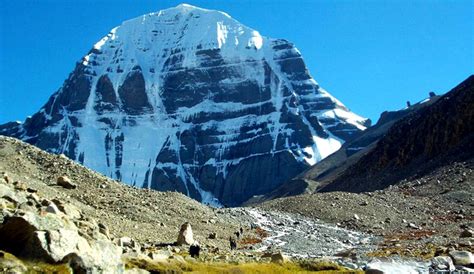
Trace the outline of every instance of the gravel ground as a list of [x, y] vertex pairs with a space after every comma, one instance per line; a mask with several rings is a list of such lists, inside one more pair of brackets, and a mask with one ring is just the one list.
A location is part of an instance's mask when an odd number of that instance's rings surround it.
[[269, 233], [269, 237], [265, 238], [262, 243], [256, 245], [257, 250], [261, 251], [274, 250], [279, 250], [293, 257], [312, 258], [326, 256], [331, 256], [349, 251], [359, 254], [363, 254], [373, 249], [377, 239], [371, 235], [341, 228], [334, 225], [311, 219], [295, 214], [266, 211], [255, 208], [234, 209], [240, 216], [239, 218], [262, 228]]
[[[228, 249], [228, 238], [242, 226], [241, 221], [216, 213], [217, 209], [208, 207], [179, 193], [173, 192], [160, 192], [130, 187], [119, 182], [110, 179], [79, 165], [64, 157], [47, 153], [15, 139], [0, 136], [0, 172], [6, 173], [11, 182], [18, 181], [26, 186], [37, 190], [40, 196], [51, 200], [55, 198], [71, 203], [91, 217], [101, 221], [109, 228], [113, 236], [117, 237], [128, 236], [142, 243], [171, 243], [175, 241], [181, 225], [186, 222], [190, 222], [193, 228], [194, 235], [198, 242], [223, 249]], [[67, 175], [78, 187], [74, 189], [64, 189], [56, 184], [57, 177]], [[209, 233], [217, 233], [216, 239], [208, 239]]]
[[[473, 176], [473, 161], [458, 163], [438, 169], [426, 176], [405, 181], [390, 189], [369, 193], [345, 193], [339, 192], [304, 195], [274, 200], [253, 208], [236, 208], [218, 209], [205, 206], [179, 193], [173, 192], [160, 192], [130, 187], [85, 168], [62, 156], [49, 154], [15, 139], [0, 136], [0, 173], [6, 174], [10, 181], [37, 190], [39, 195], [48, 199], [58, 198], [73, 204], [89, 216], [99, 220], [107, 226], [115, 237], [129, 236], [142, 244], [152, 244], [174, 243], [181, 224], [191, 222], [196, 240], [208, 249], [218, 248], [225, 259], [236, 262], [258, 260], [262, 254], [279, 251], [291, 256], [304, 258], [327, 257], [353, 267], [360, 267], [368, 263], [367, 255], [384, 256], [395, 255], [428, 258], [437, 253], [442, 254], [451, 249], [472, 250], [472, 238], [461, 238], [460, 234], [465, 227], [473, 228]], [[241, 229], [245, 230], [239, 241], [239, 251], [229, 252], [229, 237]], [[65, 174], [77, 185], [77, 189], [66, 189], [57, 185], [56, 179]], [[211, 233], [216, 233], [216, 239], [208, 239]], [[247, 239], [257, 240], [249, 244], [244, 244]], [[256, 227], [261, 228], [265, 235], [257, 232]], [[413, 263], [413, 268], [420, 267], [419, 263]], [[215, 259], [221, 255], [212, 255]], [[410, 264], [402, 262], [401, 266]]]
[[388, 255], [393, 254], [399, 254], [408, 256], [429, 257], [436, 248], [449, 248], [469, 250], [473, 251], [472, 238], [460, 237], [461, 232], [467, 227], [472, 228], [474, 224], [474, 174], [473, 170], [474, 162], [470, 161], [457, 163], [440, 168], [425, 176], [404, 181], [398, 185], [386, 190], [367, 193], [348, 193], [342, 192], [320, 193], [284, 198], [271, 201], [258, 206], [262, 209], [299, 214], [314, 220], [320, 220], [346, 228], [362, 231], [378, 236], [383, 237], [383, 241], [379, 244], [379, 248]]
[[[252, 228], [259, 227], [268, 232], [268, 237], [262, 239], [263, 243], [252, 246], [252, 250], [264, 251], [271, 250], [281, 250], [287, 254], [303, 257], [329, 256], [345, 250], [358, 248], [359, 253], [368, 251], [375, 238], [365, 234], [349, 231], [333, 225], [328, 225], [320, 221], [289, 213], [280, 214], [253, 208], [238, 208], [218, 209], [205, 206], [179, 193], [173, 192], [159, 192], [150, 190], [133, 188], [112, 180], [81, 166], [62, 156], [49, 154], [14, 139], [0, 136], [0, 172], [6, 172], [9, 180], [23, 183], [28, 187], [38, 190], [39, 195], [48, 199], [57, 198], [71, 203], [79, 208], [89, 216], [97, 219], [104, 223], [115, 237], [129, 236], [141, 243], [171, 243], [175, 241], [180, 227], [184, 222], [190, 222], [193, 228], [195, 238], [201, 243], [224, 250], [229, 250], [229, 238], [242, 227], [245, 235], [254, 238], [262, 238], [255, 234]], [[64, 174], [79, 186], [75, 189], [64, 189], [56, 184], [56, 179]], [[210, 233], [216, 233], [216, 239], [208, 239]]]

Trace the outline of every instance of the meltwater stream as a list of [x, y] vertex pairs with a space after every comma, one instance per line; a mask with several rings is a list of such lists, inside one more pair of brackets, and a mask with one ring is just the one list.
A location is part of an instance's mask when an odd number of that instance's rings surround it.
[[[294, 214], [271, 212], [253, 208], [240, 208], [235, 210], [240, 211], [239, 216], [252, 224], [266, 230], [270, 234], [257, 247], [257, 251], [273, 251], [278, 250], [291, 257], [308, 258], [326, 258], [351, 268], [373, 268], [381, 270], [385, 273], [391, 273], [395, 274], [399, 273], [408, 274], [428, 273], [429, 262], [423, 261], [408, 260], [399, 258], [376, 259], [363, 255], [375, 249], [377, 244], [381, 239], [365, 233], [353, 231], [335, 226], [318, 220], [313, 220]], [[356, 255], [351, 256], [347, 256], [348, 253]]]

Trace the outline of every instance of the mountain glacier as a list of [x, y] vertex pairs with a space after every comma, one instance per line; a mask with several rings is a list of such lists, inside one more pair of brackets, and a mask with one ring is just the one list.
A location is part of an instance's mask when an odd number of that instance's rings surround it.
[[96, 43], [87, 55], [83, 57], [61, 87], [37, 113], [23, 123], [12, 122], [0, 126], [0, 134], [17, 137], [50, 152], [62, 153], [92, 169], [131, 185], [167, 191], [179, 191], [205, 203], [216, 205], [238, 205], [253, 196], [267, 193], [338, 149], [343, 142], [368, 127], [369, 121], [351, 112], [340, 102], [319, 86], [309, 73], [300, 53], [293, 44], [285, 40], [268, 38], [238, 22], [225, 13], [182, 4], [176, 7], [149, 14], [124, 22]]

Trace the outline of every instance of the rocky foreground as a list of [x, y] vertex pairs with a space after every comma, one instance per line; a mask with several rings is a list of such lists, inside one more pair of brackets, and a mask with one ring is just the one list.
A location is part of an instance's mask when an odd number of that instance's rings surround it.
[[[276, 200], [256, 208], [241, 208], [219, 209], [207, 207], [178, 193], [152, 191], [132, 188], [91, 171], [62, 156], [49, 154], [12, 138], [0, 137], [0, 224], [0, 271], [17, 273], [34, 272], [86, 273], [91, 272], [156, 272], [173, 271], [177, 273], [191, 271], [204, 273], [241, 271], [247, 273], [293, 272], [327, 270], [354, 272], [382, 270], [387, 272], [400, 271], [406, 273], [427, 272], [430, 265], [440, 270], [472, 268], [472, 192], [472, 162], [461, 163], [417, 181], [407, 181], [399, 187], [390, 190], [365, 194], [327, 193]], [[439, 255], [446, 255], [433, 260], [433, 264], [427, 259]], [[438, 183], [449, 177], [451, 184]], [[395, 254], [391, 259], [382, 259]], [[434, 199], [441, 193], [439, 200]]]
[[[251, 272], [256, 269], [262, 273], [278, 271], [285, 272], [316, 270], [348, 270], [338, 263], [293, 258], [290, 263], [289, 253], [297, 247], [286, 245], [291, 249], [285, 250], [278, 242], [282, 239], [277, 230], [288, 221], [272, 218], [278, 214], [247, 208], [218, 209], [205, 206], [181, 194], [173, 192], [159, 192], [133, 188], [107, 178], [77, 164], [63, 156], [49, 154], [15, 139], [0, 136], [0, 203], [2, 210], [0, 216], [0, 270], [10, 272], [38, 271], [43, 272], [117, 272], [145, 270], [154, 271], [172, 270], [178, 272], [188, 271], [221, 272], [236, 268]], [[314, 232], [314, 237], [328, 237], [326, 242], [314, 241], [306, 249], [307, 253], [312, 247], [330, 255], [353, 245], [341, 242], [348, 235], [356, 235], [354, 239], [367, 236], [354, 232], [328, 229]], [[304, 224], [300, 233], [305, 234], [306, 228], [316, 230], [316, 224], [310, 221]], [[287, 225], [285, 229], [290, 229], [299, 217], [287, 214], [285, 218], [296, 219], [293, 223]], [[330, 237], [339, 244], [331, 245]], [[236, 244], [232, 250], [230, 242]]]
[[[268, 210], [298, 214], [310, 219], [319, 219], [325, 222], [335, 224], [339, 227], [364, 232], [380, 239], [375, 249], [368, 255], [379, 257], [399, 257], [418, 258], [426, 260], [440, 255], [445, 256], [461, 251], [469, 260], [469, 268], [457, 267], [466, 271], [472, 271], [473, 263], [471, 254], [474, 250], [473, 244], [474, 210], [474, 159], [462, 162], [456, 162], [437, 169], [427, 175], [405, 180], [385, 190], [365, 193], [351, 193], [341, 192], [317, 193], [273, 200], [258, 206], [264, 210]], [[443, 270], [455, 268], [447, 263]]]

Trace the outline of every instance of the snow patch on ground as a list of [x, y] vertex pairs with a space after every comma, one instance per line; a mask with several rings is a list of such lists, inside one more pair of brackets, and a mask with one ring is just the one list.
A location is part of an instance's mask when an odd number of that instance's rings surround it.
[[431, 262], [423, 261], [404, 260], [396, 258], [398, 259], [384, 259], [386, 260], [375, 259], [371, 261], [367, 264], [367, 268], [372, 269], [376, 269], [388, 274], [427, 274], [430, 263]]

